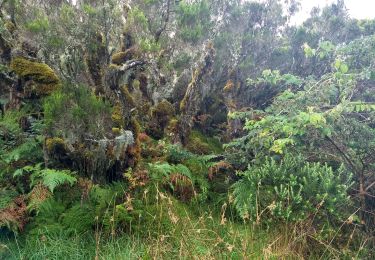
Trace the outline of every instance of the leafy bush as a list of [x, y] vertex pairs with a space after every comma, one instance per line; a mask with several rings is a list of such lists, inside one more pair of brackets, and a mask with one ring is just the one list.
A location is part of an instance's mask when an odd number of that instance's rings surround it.
[[234, 201], [236, 209], [243, 218], [248, 218], [254, 222], [275, 222], [279, 221], [292, 222], [304, 220], [314, 216], [317, 219], [323, 219], [328, 216], [331, 219], [342, 219], [345, 215], [345, 208], [350, 202], [346, 192], [352, 184], [350, 175], [342, 167], [334, 171], [331, 167], [317, 163], [312, 163], [306, 162], [304, 158], [298, 156], [288, 155], [282, 160], [278, 161], [269, 158], [259, 167], [254, 166], [241, 173], [242, 179], [238, 182], [234, 184]]
[[[323, 75], [318, 79], [311, 77], [302, 80], [301, 87], [295, 90], [291, 87], [277, 95], [267, 107], [261, 110], [250, 110], [231, 114], [231, 119], [246, 120], [244, 127], [244, 135], [226, 146], [227, 150], [227, 159], [234, 166], [243, 170], [249, 163], [254, 170], [265, 164], [265, 159], [270, 157], [281, 158], [286, 154], [300, 154], [312, 161], [327, 163], [333, 167], [343, 164], [353, 175], [354, 186], [353, 190], [358, 192], [357, 196], [352, 196], [353, 201], [361, 208], [360, 219], [364, 221], [369, 228], [373, 226], [373, 216], [374, 204], [373, 200], [374, 162], [373, 152], [375, 145], [373, 141], [375, 136], [374, 127], [374, 94], [370, 87], [372, 84], [371, 73], [355, 70], [343, 48], [337, 47], [340, 54], [333, 61], [330, 72]], [[266, 71], [263, 76], [268, 76], [270, 81], [280, 78], [279, 72]], [[292, 78], [292, 83], [300, 81]], [[367, 120], [362, 120], [363, 116]]]

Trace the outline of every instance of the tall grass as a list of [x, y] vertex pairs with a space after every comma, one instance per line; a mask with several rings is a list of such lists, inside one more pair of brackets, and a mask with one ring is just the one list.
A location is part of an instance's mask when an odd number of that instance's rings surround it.
[[[45, 236], [36, 240], [32, 240], [26, 239], [22, 241], [14, 239], [3, 239], [2, 243], [3, 247], [0, 247], [0, 259], [83, 259], [95, 259], [96, 253], [96, 246], [94, 234], [88, 233], [69, 237], [63, 234], [52, 236]], [[137, 259], [146, 255], [147, 251], [145, 241], [141, 241], [132, 235], [132, 237], [124, 235], [113, 240], [104, 241], [100, 246], [98, 254], [98, 259]]]
[[[276, 228], [255, 226], [239, 221], [231, 211], [230, 205], [225, 204], [219, 209], [197, 204], [186, 205], [164, 193], [158, 192], [156, 204], [146, 205], [145, 209], [148, 221], [134, 223], [131, 230], [126, 233], [118, 233], [105, 236], [99, 227], [94, 231], [71, 236], [64, 233], [39, 237], [23, 236], [0, 236], [0, 259], [104, 259], [244, 259], [355, 259], [363, 259], [370, 253], [365, 251], [365, 240], [357, 253], [348, 258], [347, 252], [339, 252], [328, 244], [324, 245], [318, 243], [323, 241], [307, 235], [306, 226], [288, 226], [280, 224]], [[325, 248], [324, 254], [314, 251], [314, 247]], [[305, 254], [308, 247], [309, 254]]]

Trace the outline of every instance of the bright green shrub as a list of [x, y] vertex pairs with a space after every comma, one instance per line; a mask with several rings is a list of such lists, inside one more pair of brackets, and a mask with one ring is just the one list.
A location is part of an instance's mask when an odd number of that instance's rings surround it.
[[262, 166], [255, 167], [250, 167], [245, 171], [241, 173], [242, 179], [233, 185], [233, 189], [234, 201], [236, 209], [243, 218], [248, 218], [254, 222], [275, 222], [279, 221], [292, 222], [304, 220], [314, 216], [318, 220], [327, 217], [331, 219], [342, 219], [345, 215], [345, 209], [350, 203], [347, 192], [351, 184], [351, 175], [344, 170], [344, 168], [340, 168], [335, 171], [329, 166], [318, 163], [312, 163], [306, 162], [304, 158], [298, 156], [288, 155], [281, 162], [273, 159], [267, 159]]

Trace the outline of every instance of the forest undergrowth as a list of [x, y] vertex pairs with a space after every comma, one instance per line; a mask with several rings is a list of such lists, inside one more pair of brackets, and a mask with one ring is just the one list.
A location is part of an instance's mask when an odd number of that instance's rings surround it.
[[301, 6], [298, 0], [267, 0], [263, 1], [221, 0], [176, 1], [172, 0], [78, 0], [0, 0], [0, 259], [371, 259], [375, 257], [375, 20], [351, 18], [343, 0], [339, 0], [322, 8], [315, 8], [302, 24], [291, 23]]

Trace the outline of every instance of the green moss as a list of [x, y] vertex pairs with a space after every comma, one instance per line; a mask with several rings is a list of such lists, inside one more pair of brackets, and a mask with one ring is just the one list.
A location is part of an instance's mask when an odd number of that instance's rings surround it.
[[112, 57], [112, 63], [117, 65], [121, 65], [123, 63], [127, 60], [126, 57], [126, 52], [117, 52], [119, 53], [115, 53]]
[[135, 59], [140, 57], [140, 53], [138, 49], [139, 48], [133, 47], [123, 52], [119, 52], [114, 54], [112, 57], [112, 63], [118, 65], [124, 64], [126, 62], [130, 60]]
[[130, 107], [136, 107], [135, 101], [134, 100], [128, 89], [129, 88], [125, 85], [126, 86], [121, 87], [121, 91], [124, 96], [125, 100]]
[[114, 127], [113, 129], [112, 127], [112, 133], [116, 135], [117, 136], [121, 134], [121, 129], [119, 128]]
[[35, 81], [39, 83], [48, 84], [56, 83], [56, 84], [60, 81], [55, 73], [47, 64], [30, 61], [26, 59], [19, 57], [14, 59], [13, 59], [11, 63], [11, 69], [15, 71], [16, 74], [23, 77], [30, 77]]
[[36, 84], [31, 84], [26, 91], [34, 93], [39, 96], [46, 95], [51, 93], [59, 87], [59, 79], [55, 73], [47, 64], [30, 61], [24, 58], [18, 57], [13, 59], [10, 66], [13, 71], [19, 76], [24, 78], [33, 80]]
[[132, 87], [136, 89], [140, 89], [140, 81], [136, 79], [132, 82]]
[[195, 88], [201, 72], [201, 68], [197, 68], [192, 75], [192, 77], [191, 81], [188, 86], [185, 93], [184, 97], [180, 103], [180, 111], [184, 111], [186, 108], [188, 102], [189, 96], [188, 94], [190, 89], [191, 89]]
[[180, 111], [181, 111], [185, 110], [187, 101], [186, 99], [186, 95], [180, 103]]
[[169, 133], [174, 133], [175, 135], [178, 131], [179, 122], [178, 119], [174, 118], [170, 120], [168, 124], [167, 129]]
[[113, 122], [116, 127], [122, 127], [124, 123], [123, 120], [122, 110], [120, 105], [118, 104], [116, 104], [113, 108], [111, 116]]
[[134, 138], [138, 138], [138, 137], [141, 132], [141, 127], [139, 121], [134, 118], [132, 118], [130, 124], [130, 129], [133, 133], [134, 134]]
[[48, 153], [52, 154], [62, 152], [66, 150], [66, 146], [64, 141], [62, 138], [54, 137], [52, 138], [50, 138], [46, 139], [46, 148], [48, 152]]
[[112, 71], [116, 71], [121, 67], [119, 66], [114, 64], [110, 64], [108, 67], [108, 70]]

